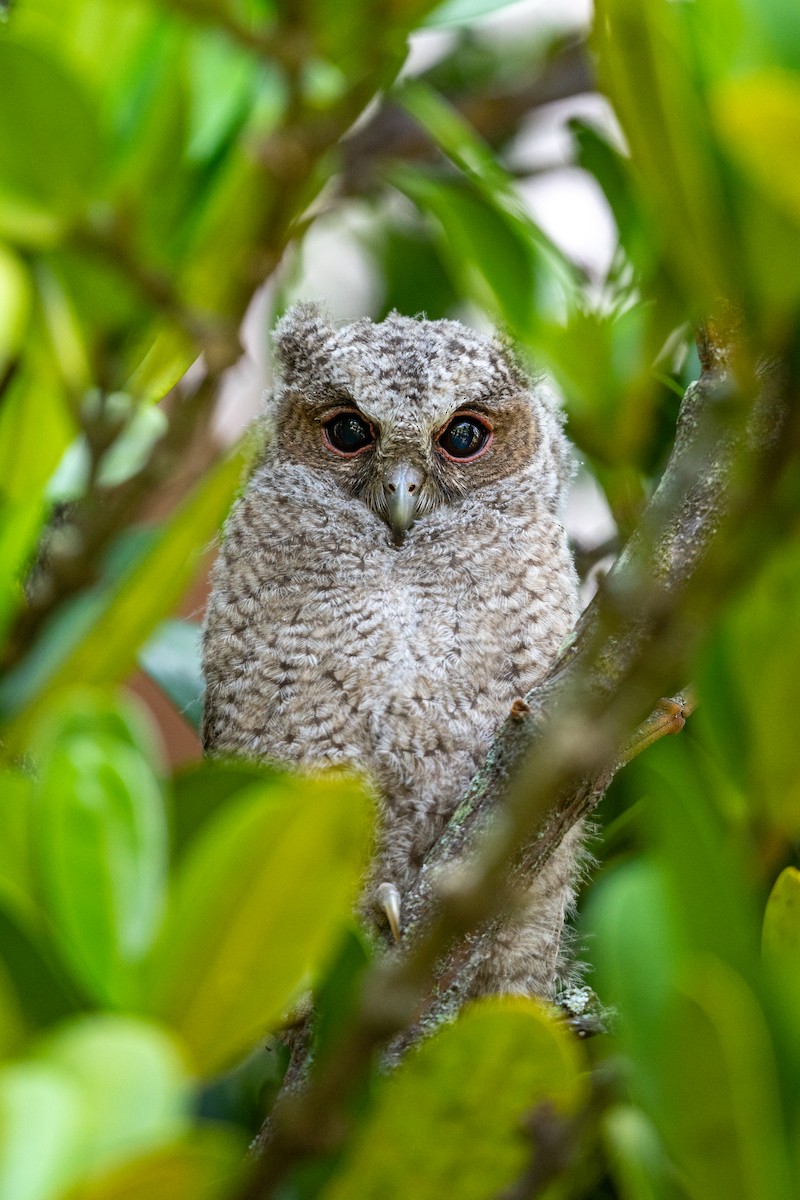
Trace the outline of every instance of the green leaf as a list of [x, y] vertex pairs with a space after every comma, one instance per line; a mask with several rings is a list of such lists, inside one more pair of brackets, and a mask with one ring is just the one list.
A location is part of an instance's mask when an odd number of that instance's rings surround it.
[[620, 1010], [614, 1033], [635, 1067], [637, 1092], [655, 1117], [660, 1113], [665, 1055], [672, 1053], [666, 1037], [666, 1023], [673, 996], [673, 986], [682, 948], [677, 920], [672, 909], [663, 872], [651, 860], [641, 859], [623, 865], [604, 877], [589, 898], [585, 922], [594, 947], [593, 958], [597, 971], [597, 989], [605, 1001]]
[[4, 38], [0, 43], [0, 228], [12, 238], [34, 241], [48, 240], [57, 233], [60, 219], [74, 214], [86, 201], [96, 175], [101, 153], [101, 137], [96, 111], [74, 78], [43, 52]]
[[204, 162], [213, 159], [235, 135], [247, 119], [255, 92], [259, 65], [258, 59], [216, 31], [203, 29], [196, 32], [189, 54], [189, 78], [191, 97], [189, 137], [187, 155], [190, 160]]
[[82, 1116], [75, 1147], [78, 1169], [92, 1172], [171, 1142], [186, 1131], [189, 1117], [190, 1089], [186, 1070], [175, 1044], [164, 1031], [144, 1021], [108, 1015], [77, 1018], [40, 1044], [37, 1052], [43, 1063], [56, 1068], [74, 1084], [82, 1099]]
[[0, 406], [0, 490], [10, 503], [18, 504], [20, 513], [30, 508], [43, 491], [66, 449], [77, 433], [77, 427], [67, 405], [60, 382], [54, 376], [49, 365], [39, 359], [32, 368], [28, 366], [12, 380]]
[[27, 1016], [22, 1010], [12, 976], [3, 959], [0, 950], [0, 1060], [4, 1060], [19, 1052], [23, 1046], [29, 1031]]
[[182, 258], [184, 267], [179, 280], [181, 296], [194, 308], [206, 308], [219, 314], [238, 316], [244, 297], [243, 288], [251, 288], [244, 281], [252, 279], [253, 266], [252, 261], [253, 249], [262, 228], [265, 210], [275, 201], [269, 190], [270, 184], [260, 166], [238, 146], [224, 160], [202, 204], [196, 204], [192, 222], [183, 231], [191, 235], [191, 242]]
[[[151, 947], [163, 912], [167, 854], [166, 822], [160, 784], [123, 712], [110, 707], [94, 725], [84, 717], [85, 694], [80, 694], [56, 714], [51, 714], [39, 741], [45, 744], [41, 755], [36, 814], [32, 830], [33, 848], [40, 874], [42, 900], [49, 917], [61, 952], [81, 982], [100, 1000], [112, 1004], [128, 1003], [136, 997], [138, 978], [136, 969]], [[108, 729], [118, 723], [126, 724], [126, 736], [116, 736]]]
[[268, 788], [275, 779], [280, 780], [283, 772], [271, 764], [238, 758], [223, 759], [208, 758], [189, 764], [177, 772], [173, 779], [172, 828], [172, 852], [177, 862], [206, 823], [220, 810], [253, 785], [261, 784]]
[[6, 247], [0, 244], [0, 379], [18, 351], [24, 336], [31, 308], [31, 285], [29, 275], [22, 261]]
[[713, 96], [713, 110], [718, 131], [729, 154], [748, 174], [768, 200], [780, 206], [796, 223], [800, 223], [800, 78], [796, 73], [771, 68], [747, 76], [720, 82]]
[[796, 712], [800, 703], [800, 641], [794, 637], [776, 637], [776, 629], [793, 629], [800, 576], [800, 548], [790, 541], [774, 554], [725, 615], [705, 653], [698, 682], [704, 700], [697, 713], [706, 743], [724, 767], [724, 775], [734, 780], [743, 793], [746, 809], [793, 839], [800, 833], [800, 743], [796, 735]]
[[356, 925], [345, 929], [331, 966], [322, 983], [314, 993], [314, 1058], [317, 1063], [324, 1061], [329, 1049], [335, 1045], [343, 1027], [351, 1020], [359, 998], [364, 975], [373, 958], [372, 948], [364, 934]]
[[32, 777], [11, 769], [0, 770], [0, 893], [3, 903], [20, 914], [24, 918], [30, 918], [36, 914], [36, 899], [30, 857], [30, 835], [32, 794], [34, 785]]
[[75, 1152], [75, 1140], [80, 1131], [81, 1111], [79, 1090], [62, 1072], [45, 1063], [26, 1063], [0, 1069], [0, 1125], [2, 1132], [0, 1143], [0, 1195], [11, 1200], [45, 1200], [61, 1195], [71, 1178]]
[[154, 402], [160, 401], [185, 373], [197, 356], [197, 347], [184, 331], [167, 327], [160, 321], [137, 341], [128, 356], [132, 372], [123, 385], [126, 392], [145, 401]]
[[173, 904], [154, 970], [154, 1011], [173, 1024], [191, 1047], [199, 1067], [205, 1074], [222, 1068], [283, 1016], [309, 974], [330, 951], [333, 937], [351, 909], [364, 864], [371, 814], [365, 791], [355, 779], [338, 773], [312, 777], [286, 775], [247, 790], [205, 825], [185, 856], [176, 884]]
[[665, 1081], [668, 1141], [685, 1176], [687, 1190], [694, 1200], [728, 1200], [734, 1195], [742, 1200], [788, 1200], [793, 1194], [783, 1140], [781, 1102], [774, 1051], [763, 1012], [741, 976], [715, 958], [704, 958], [695, 963], [672, 1015], [670, 1068]]
[[740, 293], [740, 264], [729, 248], [738, 238], [709, 118], [706, 99], [692, 70], [692, 46], [677, 5], [626, 0], [598, 0], [593, 36], [601, 84], [613, 104], [622, 125], [642, 187], [642, 197], [651, 219], [660, 230], [672, 267], [689, 303], [712, 308], [720, 294], [733, 298]]
[[620, 312], [604, 313], [576, 310], [571, 313], [567, 325], [550, 325], [543, 342], [542, 354], [565, 393], [570, 422], [570, 433], [578, 445], [606, 465], [638, 465], [651, 435], [655, 414], [656, 387], [651, 367], [654, 352], [648, 344], [649, 305], [635, 304]]
[[46, 508], [43, 496], [34, 492], [33, 496], [23, 502], [3, 504], [0, 499], [0, 637], [4, 636], [13, 618], [24, 602], [24, 578], [34, 558], [39, 535], [46, 515]]
[[676, 1195], [676, 1189], [670, 1180], [671, 1172], [663, 1146], [655, 1129], [644, 1113], [630, 1105], [616, 1105], [603, 1117], [601, 1129], [613, 1180], [621, 1200], [665, 1200]]
[[134, 663], [138, 648], [165, 615], [178, 602], [198, 565], [210, 539], [216, 534], [242, 478], [243, 456], [235, 455], [222, 461], [206, 475], [152, 539], [147, 539], [133, 562], [103, 587], [95, 599], [90, 628], [83, 620], [54, 647], [44, 645], [3, 682], [0, 699], [7, 712], [18, 714], [6, 733], [11, 744], [23, 743], [39, 713], [78, 679], [84, 685], [106, 685], [124, 677]]
[[533, 1001], [507, 997], [478, 1002], [466, 1008], [457, 1021], [428, 1040], [404, 1062], [394, 1075], [382, 1081], [373, 1111], [361, 1129], [351, 1155], [323, 1195], [326, 1200], [384, 1200], [388, 1197], [413, 1196], [415, 1200], [439, 1200], [443, 1196], [458, 1196], [460, 1200], [491, 1200], [523, 1172], [531, 1153], [530, 1139], [523, 1132], [522, 1124], [544, 1104], [563, 1117], [574, 1113], [584, 1095], [577, 1046], [564, 1026]]
[[78, 992], [54, 954], [50, 941], [45, 932], [10, 908], [0, 907], [0, 957], [5, 973], [6, 982], [16, 998], [16, 1004], [9, 992], [6, 997], [7, 1005], [6, 1014], [9, 1020], [6, 1031], [11, 1038], [24, 1035], [51, 1024], [85, 1006], [85, 997]]
[[82, 1186], [78, 1194], [79, 1200], [230, 1200], [241, 1185], [246, 1148], [231, 1130], [213, 1126], [198, 1129], [188, 1138], [175, 1145], [137, 1157], [135, 1161], [105, 1171]]
[[772, 889], [767, 903], [762, 934], [762, 949], [765, 960], [784, 972], [790, 970], [797, 974], [800, 983], [800, 871], [793, 867], [787, 867], [781, 872]]
[[140, 651], [138, 659], [139, 665], [158, 685], [195, 730], [199, 730], [202, 719], [204, 687], [201, 658], [202, 627], [196, 623], [174, 619], [162, 623]]
[[658, 847], [659, 859], [670, 894], [670, 905], [683, 943], [691, 952], [715, 955], [733, 966], [751, 982], [758, 971], [756, 952], [760, 919], [745, 861], [725, 827], [725, 798], [717, 801], [718, 780], [693, 742], [664, 738], [632, 765], [632, 775], [649, 795], [643, 812], [651, 844]]
[[493, 206], [469, 183], [436, 176], [418, 169], [398, 166], [390, 171], [390, 181], [424, 210], [436, 217], [439, 226], [445, 261], [458, 284], [491, 313], [500, 314], [518, 335], [530, 337], [536, 308], [536, 277], [531, 245], [513, 220]]
[[[391, 171], [389, 179], [440, 220], [453, 271], [465, 285], [471, 285], [479, 301], [498, 311], [506, 323], [522, 340], [530, 340], [540, 318], [562, 319], [573, 301], [577, 285], [577, 273], [570, 263], [531, 218], [511, 176], [503, 169], [490, 149], [458, 112], [431, 88], [416, 80], [402, 84], [395, 96], [432, 137], [469, 181], [460, 183], [432, 174], [397, 168]], [[464, 268], [467, 263], [476, 270], [483, 287]], [[484, 292], [488, 284], [490, 299]]]

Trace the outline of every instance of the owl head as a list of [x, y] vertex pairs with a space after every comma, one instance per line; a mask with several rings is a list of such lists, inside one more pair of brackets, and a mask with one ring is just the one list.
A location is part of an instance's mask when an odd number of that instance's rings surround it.
[[306, 303], [293, 307], [278, 324], [274, 335], [280, 379], [267, 405], [273, 453], [328, 474], [346, 494], [367, 506], [387, 525], [395, 545], [400, 547], [414, 523], [481, 491], [524, 478], [527, 490], [534, 483], [536, 500], [555, 512], [573, 467], [555, 403], [547, 390], [527, 377], [506, 346], [450, 320], [412, 319], [393, 313], [381, 324], [364, 319], [337, 330], [319, 305]]

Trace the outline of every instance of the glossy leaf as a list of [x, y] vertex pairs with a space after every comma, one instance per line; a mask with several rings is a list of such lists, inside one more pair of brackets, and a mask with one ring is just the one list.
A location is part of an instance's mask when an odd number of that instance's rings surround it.
[[0, 1069], [0, 1195], [15, 1200], [50, 1200], [62, 1194], [73, 1173], [75, 1158], [75, 1142], [80, 1133], [82, 1113], [79, 1089], [61, 1070], [47, 1063], [25, 1063]]
[[434, 215], [439, 225], [445, 260], [456, 282], [491, 312], [500, 313], [517, 333], [531, 334], [531, 315], [535, 310], [536, 277], [531, 246], [524, 233], [509, 216], [493, 206], [470, 184], [443, 178], [418, 170], [396, 167], [391, 173], [392, 182], [424, 210]]
[[283, 775], [264, 785], [251, 787], [205, 825], [187, 853], [178, 876], [172, 908], [156, 964], [153, 990], [155, 1011], [174, 1026], [190, 1046], [200, 1069], [206, 1074], [228, 1064], [282, 1017], [310, 972], [316, 971], [355, 898], [369, 837], [370, 807], [362, 786], [351, 777], [335, 774], [310, 777]]
[[258, 784], [267, 788], [283, 773], [272, 764], [239, 758], [210, 758], [189, 764], [173, 776], [172, 801], [172, 853], [177, 861], [190, 846], [204, 825], [248, 788]]
[[678, 923], [672, 908], [664, 874], [652, 860], [640, 860], [618, 868], [604, 878], [590, 899], [587, 914], [587, 925], [595, 950], [593, 957], [596, 973], [594, 985], [604, 1000], [618, 1011], [619, 1019], [614, 1026], [614, 1034], [634, 1065], [638, 1097], [644, 1100], [653, 1116], [660, 1114], [662, 1101], [664, 1058], [670, 1054], [665, 1025], [673, 998], [673, 982], [679, 968], [682, 947]]
[[31, 306], [31, 287], [29, 275], [20, 259], [0, 243], [0, 378], [18, 351], [25, 332]]
[[101, 1173], [77, 1189], [74, 1200], [229, 1200], [243, 1175], [246, 1148], [233, 1132], [222, 1128], [207, 1127], [198, 1131], [191, 1137], [165, 1149], [138, 1156], [134, 1161]]
[[124, 391], [149, 402], [161, 401], [187, 371], [197, 356], [197, 347], [184, 331], [174, 329], [160, 321], [156, 325], [148, 329], [132, 348], [129, 355], [131, 373], [123, 383]]
[[115, 736], [108, 729], [125, 717], [112, 711], [93, 728], [91, 722], [74, 721], [67, 706], [60, 722], [51, 720], [47, 728], [32, 833], [34, 854], [40, 873], [42, 898], [64, 957], [84, 985], [101, 1000], [113, 1004], [125, 1003], [136, 996], [137, 978], [135, 967], [143, 961], [154, 939], [163, 911], [167, 852], [166, 822], [159, 779], [129, 729], [127, 737]]
[[628, 0], [599, 0], [593, 36], [600, 64], [601, 84], [613, 103], [644, 185], [643, 192], [653, 220], [663, 229], [669, 255], [687, 297], [712, 304], [720, 294], [738, 296], [737, 264], [727, 250], [732, 233], [731, 218], [705, 100], [692, 70], [692, 49], [674, 5]]
[[750, 177], [766, 202], [777, 205], [797, 226], [800, 222], [800, 80], [799, 74], [773, 69], [720, 83], [714, 98], [714, 112], [719, 133], [730, 156]]
[[699, 960], [691, 971], [672, 1017], [670, 1045], [674, 1048], [665, 1084], [668, 1103], [666, 1124], [669, 1144], [684, 1172], [687, 1190], [694, 1200], [728, 1200], [733, 1194], [745, 1200], [788, 1200], [795, 1193], [790, 1183], [786, 1149], [781, 1136], [781, 1102], [774, 1050], [764, 1014], [740, 975], [713, 958]]
[[[469, 276], [464, 276], [464, 263], [471, 263], [490, 290], [494, 306], [517, 337], [530, 341], [540, 319], [563, 320], [575, 296], [578, 275], [563, 254], [533, 221], [514, 182], [490, 150], [458, 112], [431, 88], [416, 81], [402, 85], [397, 98], [438, 144], [469, 181], [470, 186], [456, 187], [444, 177], [418, 173], [416, 185], [413, 171], [392, 172], [391, 179], [441, 221], [445, 245], [449, 248], [453, 272], [469, 286]], [[477, 299], [487, 302], [479, 292]]]
[[43, 1063], [60, 1071], [74, 1086], [82, 1101], [82, 1115], [74, 1149], [80, 1171], [95, 1171], [174, 1141], [188, 1126], [190, 1092], [186, 1070], [176, 1046], [164, 1031], [143, 1021], [108, 1015], [77, 1018], [39, 1045], [37, 1053]]
[[5, 634], [13, 618], [24, 602], [23, 580], [31, 562], [34, 558], [39, 535], [45, 518], [46, 507], [43, 497], [34, 493], [30, 499], [16, 504], [0, 504], [0, 637]]
[[24, 916], [33, 917], [36, 907], [35, 891], [30, 858], [30, 840], [31, 808], [34, 780], [29, 776], [11, 768], [0, 771], [0, 894], [4, 903]]
[[48, 1026], [86, 1006], [86, 997], [76, 986], [59, 960], [46, 931], [39, 924], [25, 918], [16, 910], [2, 906], [0, 910], [0, 956], [9, 990], [4, 999], [6, 1010], [6, 1036], [10, 1044], [23, 1041], [33, 1032]]
[[800, 871], [793, 867], [787, 867], [781, 872], [772, 889], [766, 906], [762, 936], [762, 948], [765, 959], [782, 971], [797, 973], [800, 983]]
[[86, 192], [95, 176], [102, 147], [96, 113], [76, 81], [42, 52], [4, 38], [0, 43], [0, 230], [23, 241], [49, 240], [57, 232], [60, 218], [69, 216], [85, 202]]
[[521, 1175], [532, 1151], [522, 1129], [526, 1119], [535, 1120], [536, 1109], [545, 1105], [562, 1117], [575, 1112], [583, 1096], [578, 1049], [565, 1027], [535, 1002], [514, 998], [497, 998], [472, 1004], [456, 1021], [422, 1044], [391, 1077], [382, 1081], [373, 1111], [364, 1124], [349, 1160], [323, 1194], [326, 1200], [384, 1200], [390, 1196], [413, 1195], [414, 1200], [439, 1200], [444, 1195], [458, 1195], [459, 1200], [490, 1200]]
[[607, 1114], [602, 1123], [602, 1133], [614, 1183], [622, 1200], [676, 1200], [680, 1194], [675, 1182], [669, 1178], [672, 1173], [662, 1145], [655, 1129], [642, 1111], [629, 1105], [617, 1105]]
[[258, 60], [215, 31], [199, 31], [195, 37], [190, 56], [191, 119], [187, 154], [191, 160], [208, 161], [221, 152], [225, 145], [246, 121], [254, 95], [259, 64]]
[[27, 368], [12, 380], [0, 407], [0, 488], [9, 502], [14, 502], [20, 506], [17, 512], [23, 512], [34, 503], [55, 470], [65, 450], [77, 433], [77, 427], [69, 411], [60, 382], [46, 362], [37, 360], [32, 369]]

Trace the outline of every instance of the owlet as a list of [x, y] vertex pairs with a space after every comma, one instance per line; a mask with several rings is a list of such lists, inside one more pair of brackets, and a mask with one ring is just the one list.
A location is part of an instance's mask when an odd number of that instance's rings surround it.
[[[302, 304], [283, 317], [274, 334], [281, 377], [268, 403], [269, 444], [229, 520], [214, 575], [204, 634], [205, 748], [309, 767], [346, 763], [367, 771], [380, 798], [379, 844], [364, 902], [365, 911], [383, 907], [396, 937], [402, 929], [402, 899], [482, 761], [511, 704], [545, 674], [577, 616], [577, 580], [557, 512], [571, 471], [569, 451], [554, 407], [499, 343], [448, 320], [411, 319], [394, 314], [378, 325], [366, 319], [337, 330], [316, 305]], [[564, 913], [571, 900], [578, 832], [567, 837], [531, 890], [526, 915], [501, 931], [476, 990], [548, 994], [557, 975]]]

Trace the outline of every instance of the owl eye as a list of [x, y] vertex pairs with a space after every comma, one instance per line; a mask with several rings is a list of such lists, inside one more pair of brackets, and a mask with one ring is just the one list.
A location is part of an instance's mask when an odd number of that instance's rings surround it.
[[375, 442], [375, 436], [370, 425], [358, 412], [340, 412], [323, 424], [325, 442], [330, 448], [343, 455], [354, 455]]
[[490, 427], [475, 416], [462, 414], [455, 417], [445, 428], [438, 438], [438, 445], [446, 457], [463, 461], [476, 458], [488, 447], [491, 439], [492, 431]]

